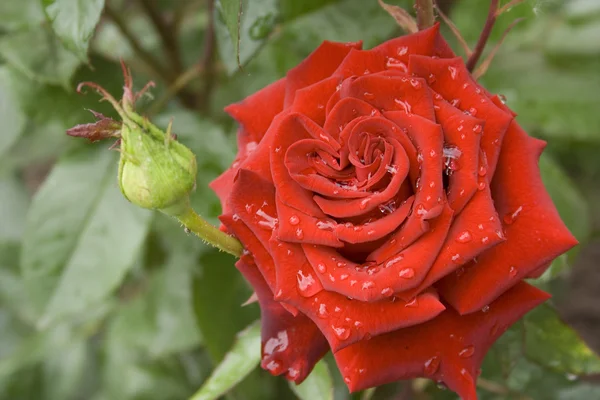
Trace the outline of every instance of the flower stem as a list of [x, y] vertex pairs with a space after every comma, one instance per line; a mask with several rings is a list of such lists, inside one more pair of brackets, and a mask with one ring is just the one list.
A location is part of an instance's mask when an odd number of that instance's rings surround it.
[[475, 48], [473, 52], [467, 61], [466, 65], [468, 70], [472, 72], [477, 64], [478, 61], [483, 52], [483, 51], [491, 33], [493, 27], [496, 21], [499, 1], [497, 0], [491, 0], [488, 15], [483, 29], [481, 33]]
[[188, 230], [192, 232], [201, 239], [213, 246], [237, 257], [241, 257], [243, 250], [242, 244], [235, 238], [221, 231], [217, 228], [206, 221], [199, 215], [188, 205], [183, 212], [174, 215], [185, 227]]
[[417, 16], [417, 23], [419, 30], [423, 30], [433, 26], [435, 20], [434, 16], [433, 7], [433, 0], [415, 0], [415, 5]]

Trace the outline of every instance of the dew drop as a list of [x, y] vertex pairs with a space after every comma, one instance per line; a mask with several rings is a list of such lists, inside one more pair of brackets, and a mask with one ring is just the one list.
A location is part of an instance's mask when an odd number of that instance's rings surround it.
[[448, 66], [448, 70], [450, 73], [451, 77], [453, 80], [456, 79], [457, 74], [457, 70], [456, 68], [452, 66]]
[[522, 206], [519, 206], [514, 212], [506, 214], [503, 218], [503, 221], [508, 225], [512, 224], [519, 215], [522, 212], [523, 208]]
[[402, 99], [395, 98], [394, 101], [397, 105], [403, 109], [407, 114], [411, 114], [412, 112], [412, 108], [410, 104], [406, 101], [400, 100]]
[[485, 313], [489, 312], [490, 308], [490, 306], [489, 305], [485, 305], [481, 310], [484, 314]]
[[372, 281], [365, 281], [362, 285], [362, 289], [365, 290], [369, 289], [375, 286], [375, 283]]
[[398, 276], [405, 279], [411, 279], [414, 277], [415, 273], [414, 269], [412, 268], [405, 268], [401, 270], [400, 269]]
[[417, 297], [415, 297], [407, 302], [406, 301], [405, 307], [411, 308], [415, 308], [419, 306]]
[[300, 221], [299, 217], [295, 215], [291, 215], [293, 216], [290, 216], [289, 221], [290, 224], [296, 226], [294, 225], [298, 225]]
[[414, 79], [410, 79], [410, 84], [416, 89], [420, 89], [421, 87], [422, 86], [420, 81], [416, 79], [412, 78]]
[[397, 54], [400, 56], [405, 55], [408, 51], [408, 47], [406, 46], [400, 46], [397, 50]]
[[393, 289], [389, 287], [385, 287], [387, 288], [382, 289], [381, 294], [384, 296], [389, 297], [393, 295]]
[[304, 238], [304, 234], [302, 229], [301, 228], [297, 228], [296, 232], [296, 236], [298, 239], [302, 239]]
[[480, 167], [478, 171], [479, 176], [485, 176], [487, 173], [487, 168], [484, 166], [480, 166]]
[[475, 347], [471, 345], [466, 347], [459, 352], [459, 356], [462, 358], [467, 358], [472, 357], [475, 351]]
[[510, 266], [509, 271], [509, 276], [512, 278], [516, 277], [518, 273], [518, 269], [514, 266]]
[[481, 241], [483, 244], [487, 244], [489, 242], [489, 238], [490, 237], [486, 236], [482, 238]]
[[473, 132], [477, 134], [481, 133], [483, 129], [482, 126], [483, 125], [477, 124], [473, 126]]
[[460, 263], [460, 255], [461, 254], [458, 253], [454, 254], [451, 258], [452, 261], [456, 263]]
[[240, 216], [237, 214], [233, 214], [232, 217], [233, 221], [237, 221], [236, 222], [240, 220]]
[[312, 275], [309, 273], [306, 275], [304, 275], [302, 270], [297, 271], [297, 280], [298, 288], [301, 294], [306, 297], [310, 297], [315, 294], [318, 289], [315, 284], [316, 282]]
[[347, 274], [341, 274], [339, 277], [339, 279], [343, 281], [344, 280], [345, 280], [350, 276]]
[[321, 318], [325, 318], [329, 315], [327, 309], [326, 304], [322, 303], [319, 305], [318, 316]]
[[436, 355], [428, 360], [424, 363], [424, 373], [429, 376], [430, 376], [436, 373], [439, 368], [440, 362], [440, 360]]
[[375, 98], [375, 95], [372, 93], [368, 92], [364, 92], [363, 95], [367, 100], [371, 100]]
[[349, 338], [350, 334], [350, 330], [347, 328], [341, 327], [337, 327], [333, 325], [331, 326], [334, 332], [336, 337], [341, 340], [345, 340]]
[[482, 180], [478, 184], [478, 189], [479, 191], [483, 191], [486, 187], [487, 186], [486, 182]]
[[477, 112], [477, 109], [473, 107], [472, 107], [468, 110], [470, 114], [470, 115], [475, 116], [476, 116]]
[[430, 85], [436, 82], [436, 78], [434, 74], [432, 73], [430, 73], [427, 79], [427, 80]]
[[471, 242], [472, 238], [472, 236], [470, 232], [466, 230], [459, 234], [457, 238], [456, 239], [457, 242], [462, 243], [466, 243]]
[[317, 268], [318, 271], [323, 274], [324, 273], [326, 273], [327, 269], [326, 265], [323, 263], [318, 263]]
[[363, 210], [367, 207], [367, 204], [372, 200], [369, 198], [365, 198], [367, 199], [363, 199], [359, 204], [359, 208]]

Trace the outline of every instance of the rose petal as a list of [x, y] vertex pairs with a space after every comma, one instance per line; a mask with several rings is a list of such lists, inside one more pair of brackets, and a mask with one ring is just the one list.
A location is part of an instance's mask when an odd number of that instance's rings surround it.
[[345, 60], [349, 52], [362, 48], [362, 42], [350, 43], [338, 43], [325, 41], [297, 66], [288, 71], [286, 78], [287, 83], [286, 87], [284, 104], [286, 108], [292, 104], [297, 91], [302, 88], [309, 86], [331, 76], [343, 60]]
[[494, 173], [503, 138], [508, 127], [513, 118], [512, 114], [506, 112], [497, 106], [485, 94], [482, 88], [472, 78], [461, 58], [445, 59], [434, 59], [429, 57], [411, 56], [409, 64], [409, 73], [428, 79], [429, 85], [433, 90], [441, 95], [450, 102], [456, 104], [456, 107], [486, 121], [485, 129], [481, 139], [481, 146], [487, 158], [488, 164], [488, 173], [490, 180]]
[[434, 102], [436, 110], [436, 119], [442, 127], [444, 134], [444, 146], [451, 149], [457, 149], [461, 152], [459, 158], [447, 160], [452, 172], [449, 178], [449, 183], [447, 192], [449, 204], [455, 211], [455, 215], [459, 214], [478, 189], [478, 174], [487, 175], [487, 169], [479, 169], [480, 140], [486, 121], [465, 114], [442, 99], [434, 95]]
[[489, 348], [506, 329], [530, 310], [539, 305], [549, 297], [547, 293], [525, 283], [521, 282], [490, 305], [488, 312], [479, 312], [462, 317], [450, 308], [432, 320], [420, 325], [395, 331], [366, 341], [362, 341], [334, 353], [339, 368], [350, 391], [354, 392], [368, 388], [400, 380], [423, 377], [443, 382], [465, 400], [477, 400], [475, 384], [477, 372]]
[[[318, 279], [326, 290], [338, 293], [361, 301], [370, 302], [380, 300], [416, 287], [424, 279], [435, 260], [445, 240], [452, 218], [452, 210], [446, 206], [444, 213], [431, 222], [431, 230], [425, 234], [401, 253], [394, 253], [384, 259], [364, 264], [358, 264], [344, 257], [335, 249], [323, 246], [303, 245], [304, 252]], [[403, 300], [410, 300], [403, 295]]]
[[430, 291], [419, 296], [416, 303], [389, 299], [373, 303], [368, 303], [349, 299], [345, 296], [323, 290], [300, 245], [287, 243], [272, 239], [270, 245], [277, 272], [277, 285], [276, 300], [291, 304], [312, 319], [319, 327], [327, 339], [333, 352], [360, 340], [394, 330], [428, 321], [444, 310], [444, 306], [439, 302], [435, 292]]
[[249, 96], [240, 102], [229, 105], [225, 109], [248, 133], [254, 142], [259, 143], [262, 139], [275, 116], [283, 110], [284, 106], [284, 99], [286, 87], [286, 78], [282, 78], [257, 92]]
[[256, 291], [261, 310], [261, 353], [262, 357], [261, 366], [272, 374], [277, 375], [285, 374], [287, 379], [298, 384], [302, 382], [312, 370], [315, 365], [329, 350], [327, 342], [315, 324], [304, 315], [291, 316], [278, 302], [273, 301], [273, 294], [262, 277], [250, 256], [243, 256], [235, 265]]
[[576, 240], [564, 225], [543, 184], [537, 163], [544, 146], [543, 142], [528, 136], [514, 121], [507, 132], [492, 185], [492, 194], [498, 213], [503, 220], [506, 241], [485, 252], [474, 265], [458, 277], [454, 274], [448, 276], [441, 281], [439, 286], [441, 295], [461, 314], [467, 314], [478, 310], [490, 303], [504, 292], [524, 278], [577, 244]]
[[462, 213], [457, 216], [453, 222], [442, 248], [428, 272], [424, 280], [416, 287], [405, 292], [398, 293], [397, 296], [405, 300], [412, 298], [419, 293], [425, 290], [440, 279], [454, 271], [458, 274], [461, 266], [506, 239], [502, 235], [498, 235], [502, 228], [500, 221], [494, 207], [489, 188], [482, 191], [478, 191], [467, 205]]
[[326, 107], [328, 100], [335, 92], [337, 87], [340, 83], [341, 79], [337, 77], [332, 77], [323, 80], [297, 91], [295, 95], [291, 110], [307, 116], [320, 125], [323, 126], [326, 115]]

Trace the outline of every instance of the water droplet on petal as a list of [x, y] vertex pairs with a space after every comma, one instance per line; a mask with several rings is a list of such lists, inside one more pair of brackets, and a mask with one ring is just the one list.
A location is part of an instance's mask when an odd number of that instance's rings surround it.
[[397, 50], [397, 54], [400, 56], [405, 55], [408, 51], [408, 47], [406, 46], [400, 46]]
[[481, 310], [484, 314], [485, 313], [489, 312], [490, 308], [490, 306], [489, 305], [485, 305]]
[[510, 266], [509, 271], [509, 276], [512, 278], [516, 277], [518, 273], [518, 269], [514, 266]]
[[470, 232], [466, 230], [467, 231], [464, 231], [457, 236], [456, 241], [460, 243], [467, 243], [471, 241], [472, 240], [472, 236]]
[[296, 231], [296, 237], [299, 239], [303, 239], [304, 237], [303, 230], [300, 228], [299, 227]]
[[456, 68], [452, 66], [448, 66], [448, 70], [450, 73], [451, 77], [453, 80], [456, 79], [457, 74], [457, 70]]
[[350, 334], [350, 330], [348, 328], [342, 327], [337, 327], [333, 325], [331, 326], [334, 332], [336, 337], [341, 340], [345, 340], [349, 338]]
[[300, 221], [299, 217], [295, 215], [291, 215], [289, 219], [289, 223], [292, 225], [298, 225]]
[[359, 204], [359, 207], [360, 209], [364, 209], [368, 206], [366, 205], [372, 200], [369, 198], [365, 198], [367, 199], [363, 199]]
[[436, 373], [439, 368], [440, 362], [440, 361], [439, 357], [435, 356], [425, 362], [424, 367], [424, 374], [430, 376]]
[[456, 263], [460, 263], [460, 255], [461, 254], [458, 253], [454, 254], [451, 258], [452, 261]]
[[316, 293], [318, 289], [317, 285], [315, 285], [316, 282], [312, 275], [309, 273], [305, 275], [302, 270], [298, 270], [297, 275], [297, 280], [298, 288], [301, 294], [306, 297], [310, 297]]
[[362, 285], [362, 289], [365, 290], [369, 289], [375, 286], [375, 283], [372, 281], [365, 281]]
[[325, 318], [329, 315], [328, 313], [326, 304], [321, 303], [319, 306], [318, 315], [321, 318]]
[[481, 133], [483, 129], [482, 125], [478, 124], [475, 124], [473, 128], [473, 132], [477, 134]]
[[415, 276], [415, 272], [413, 268], [405, 268], [401, 270], [400, 270], [398, 276], [405, 279], [411, 279]]
[[503, 219], [506, 224], [508, 225], [512, 224], [519, 215], [522, 212], [523, 208], [522, 206], [519, 206], [514, 212], [506, 214]]
[[410, 83], [415, 89], [419, 89], [422, 86], [420, 81], [416, 79], [412, 78], [414, 79], [410, 79]]
[[364, 92], [363, 95], [367, 100], [371, 100], [375, 98], [375, 95], [372, 93], [368, 92]]
[[321, 273], [325, 273], [327, 271], [327, 267], [326, 266], [324, 263], [318, 263], [317, 268], [317, 270]]
[[430, 73], [427, 79], [427, 80], [430, 85], [436, 82], [436, 78], [434, 74], [432, 73]]
[[237, 221], [236, 222], [240, 220], [240, 216], [237, 214], [233, 214], [232, 217], [233, 221]]
[[462, 358], [467, 358], [472, 357], [475, 351], [475, 347], [471, 345], [466, 347], [459, 352], [459, 356]]
[[482, 180], [478, 184], [478, 189], [479, 191], [483, 191], [486, 187], [487, 186], [486, 182]]
[[405, 307], [412, 308], [418, 307], [418, 301], [417, 297], [414, 297], [414, 298], [407, 302], [406, 301]]
[[395, 98], [394, 101], [400, 108], [408, 114], [411, 114], [412, 112], [412, 108], [410, 104], [406, 101], [400, 100], [402, 99]]
[[383, 296], [390, 297], [394, 293], [392, 288], [388, 287], [382, 289], [381, 293]]

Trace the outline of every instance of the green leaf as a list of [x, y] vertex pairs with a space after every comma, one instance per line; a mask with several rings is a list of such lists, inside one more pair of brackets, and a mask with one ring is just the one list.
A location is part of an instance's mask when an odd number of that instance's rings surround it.
[[67, 87], [72, 76], [80, 63], [76, 56], [66, 49], [58, 39], [46, 26], [41, 26], [25, 31], [14, 32], [4, 36], [0, 36], [0, 56], [11, 66], [30, 78], [42, 83], [56, 84]]
[[26, 122], [24, 113], [19, 107], [16, 99], [9, 87], [9, 71], [4, 67], [0, 67], [0, 121], [2, 121], [2, 129], [0, 133], [0, 158], [9, 149], [18, 138], [23, 131]]
[[585, 375], [600, 373], [600, 359], [571, 328], [561, 321], [555, 310], [547, 305], [543, 305], [530, 312], [524, 319], [524, 353], [528, 359], [534, 361], [540, 365], [564, 374]]
[[[104, 149], [91, 149], [74, 153], [62, 159], [55, 167], [34, 198], [28, 217], [22, 255], [22, 270], [45, 309], [41, 324], [45, 325], [60, 317], [81, 311], [101, 301], [117, 287], [134, 261], [148, 230], [152, 213], [132, 206], [122, 196], [116, 182], [116, 157]], [[40, 290], [38, 284], [43, 284], [44, 289]]]
[[0, 29], [10, 31], [27, 28], [32, 26], [36, 26], [44, 20], [44, 16], [40, 0], [4, 0], [0, 2]]
[[29, 197], [22, 184], [14, 177], [8, 176], [6, 177], [0, 177], [0, 210], [0, 221], [3, 221], [0, 225], [0, 244], [8, 241], [13, 242], [18, 242], [22, 237], [25, 225], [25, 218], [29, 202]]
[[71, 50], [82, 62], [88, 62], [87, 54], [90, 40], [96, 26], [99, 21], [104, 5], [104, 0], [43, 0], [46, 13], [52, 24], [52, 28], [58, 37], [63, 43], [67, 49]]
[[228, 32], [231, 43], [234, 50], [234, 54], [238, 65], [240, 64], [240, 22], [242, 15], [242, 0], [220, 0], [216, 2], [216, 9], [218, 10]]
[[89, 360], [88, 347], [87, 342], [82, 338], [78, 338], [69, 343], [64, 350], [45, 359], [42, 366], [43, 372], [43, 384], [45, 397], [49, 399], [71, 399], [77, 394], [88, 365]]
[[243, 307], [241, 306], [250, 296], [252, 292], [247, 286], [241, 275], [234, 266], [234, 258], [227, 254], [211, 249], [201, 256], [200, 263], [201, 269], [195, 274], [193, 287], [194, 307], [197, 322], [201, 332], [206, 348], [214, 362], [219, 362], [224, 356], [234, 341], [236, 333], [249, 323], [258, 317], [258, 311], [255, 305]]
[[290, 387], [299, 399], [304, 400], [333, 400], [334, 390], [332, 376], [325, 361], [322, 360], [316, 364], [313, 370], [303, 383], [296, 385], [292, 382], [289, 382]]
[[229, 391], [247, 375], [258, 366], [260, 359], [260, 347], [261, 343], [260, 328], [260, 322], [256, 321], [238, 334], [236, 341], [223, 360], [215, 369], [211, 375], [201, 388], [192, 396], [190, 400], [213, 400], [218, 398]]
[[[250, 60], [264, 43], [266, 39], [273, 30], [279, 14], [276, 0], [220, 0], [218, 10], [223, 18], [223, 24], [218, 17], [215, 29], [221, 57], [229, 73], [233, 73], [242, 65]], [[241, 13], [238, 21], [238, 9]]]
[[138, 349], [150, 358], [155, 359], [193, 348], [199, 345], [201, 340], [199, 331], [196, 325], [192, 308], [191, 278], [192, 270], [195, 264], [195, 252], [187, 253], [181, 248], [171, 252], [168, 261], [158, 270], [149, 275], [144, 282], [139, 282], [137, 286], [131, 284], [124, 289], [124, 293], [133, 292], [136, 297], [121, 308], [112, 323], [112, 332], [119, 337], [119, 341], [131, 348]]

